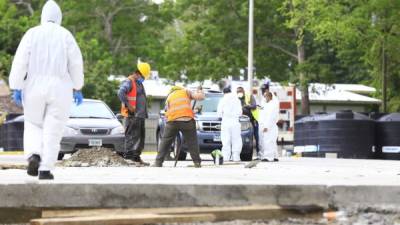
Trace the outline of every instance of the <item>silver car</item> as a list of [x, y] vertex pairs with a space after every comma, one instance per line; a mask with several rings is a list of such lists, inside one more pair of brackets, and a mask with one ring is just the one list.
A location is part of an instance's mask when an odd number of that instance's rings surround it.
[[59, 160], [63, 158], [64, 154], [69, 153], [73, 153], [77, 151], [77, 149], [97, 147], [104, 147], [111, 148], [118, 152], [122, 152], [124, 149], [124, 128], [110, 108], [102, 101], [98, 100], [84, 99], [83, 103], [77, 107], [74, 103], [71, 109], [70, 118], [64, 130], [63, 137], [61, 141], [61, 148], [59, 156]]

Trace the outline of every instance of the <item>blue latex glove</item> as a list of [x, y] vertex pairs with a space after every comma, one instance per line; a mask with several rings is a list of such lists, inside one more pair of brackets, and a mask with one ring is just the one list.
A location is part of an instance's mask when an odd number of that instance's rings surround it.
[[83, 100], [83, 96], [81, 91], [74, 91], [73, 95], [74, 101], [77, 106], [81, 104]]
[[22, 107], [22, 90], [14, 90], [12, 96], [12, 100], [17, 106]]
[[139, 78], [135, 81], [139, 84], [142, 84], [144, 81], [144, 79], [140, 77], [141, 78]]

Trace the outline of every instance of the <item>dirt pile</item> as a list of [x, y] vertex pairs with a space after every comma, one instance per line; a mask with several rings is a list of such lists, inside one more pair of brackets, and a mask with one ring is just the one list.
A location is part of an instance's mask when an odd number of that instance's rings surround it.
[[62, 161], [57, 165], [64, 167], [118, 167], [133, 166], [133, 162], [129, 160], [126, 160], [111, 149], [105, 148], [92, 148], [90, 149], [80, 149], [69, 158]]
[[18, 107], [12, 102], [10, 97], [8, 96], [0, 96], [0, 114], [1, 112], [14, 113], [22, 113], [23, 111], [21, 107]]

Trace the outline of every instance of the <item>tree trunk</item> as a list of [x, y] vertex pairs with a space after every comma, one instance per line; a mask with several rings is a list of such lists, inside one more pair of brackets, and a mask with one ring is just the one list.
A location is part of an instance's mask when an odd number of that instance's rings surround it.
[[[300, 83], [301, 97], [302, 95], [301, 102], [301, 114], [304, 115], [309, 115], [310, 113], [309, 97], [308, 86], [308, 81], [306, 80], [306, 76], [304, 72], [302, 70], [299, 75], [300, 77]], [[305, 52], [304, 43], [301, 41], [302, 42], [297, 45], [298, 63], [300, 65], [305, 62]]]
[[106, 17], [105, 15], [104, 22], [104, 27], [105, 37], [106, 39], [110, 45], [111, 46], [112, 46], [113, 38], [112, 27], [112, 23], [113, 17], [111, 15], [107, 15]]
[[387, 55], [385, 49], [384, 43], [383, 41], [382, 50], [382, 92], [383, 102], [382, 109], [383, 113], [386, 113], [387, 111]]

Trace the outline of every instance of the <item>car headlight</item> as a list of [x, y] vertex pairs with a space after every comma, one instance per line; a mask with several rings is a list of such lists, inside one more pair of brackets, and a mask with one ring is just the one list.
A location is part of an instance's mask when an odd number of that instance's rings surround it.
[[198, 121], [196, 121], [196, 130], [200, 130], [200, 125]]
[[117, 127], [112, 129], [111, 131], [111, 135], [124, 134], [125, 132], [124, 128], [122, 127], [124, 126], [119, 126]]
[[242, 121], [241, 124], [241, 130], [244, 131], [250, 129], [252, 125], [251, 122], [247, 121]]
[[63, 136], [71, 136], [78, 135], [78, 130], [70, 127], [64, 127]]

